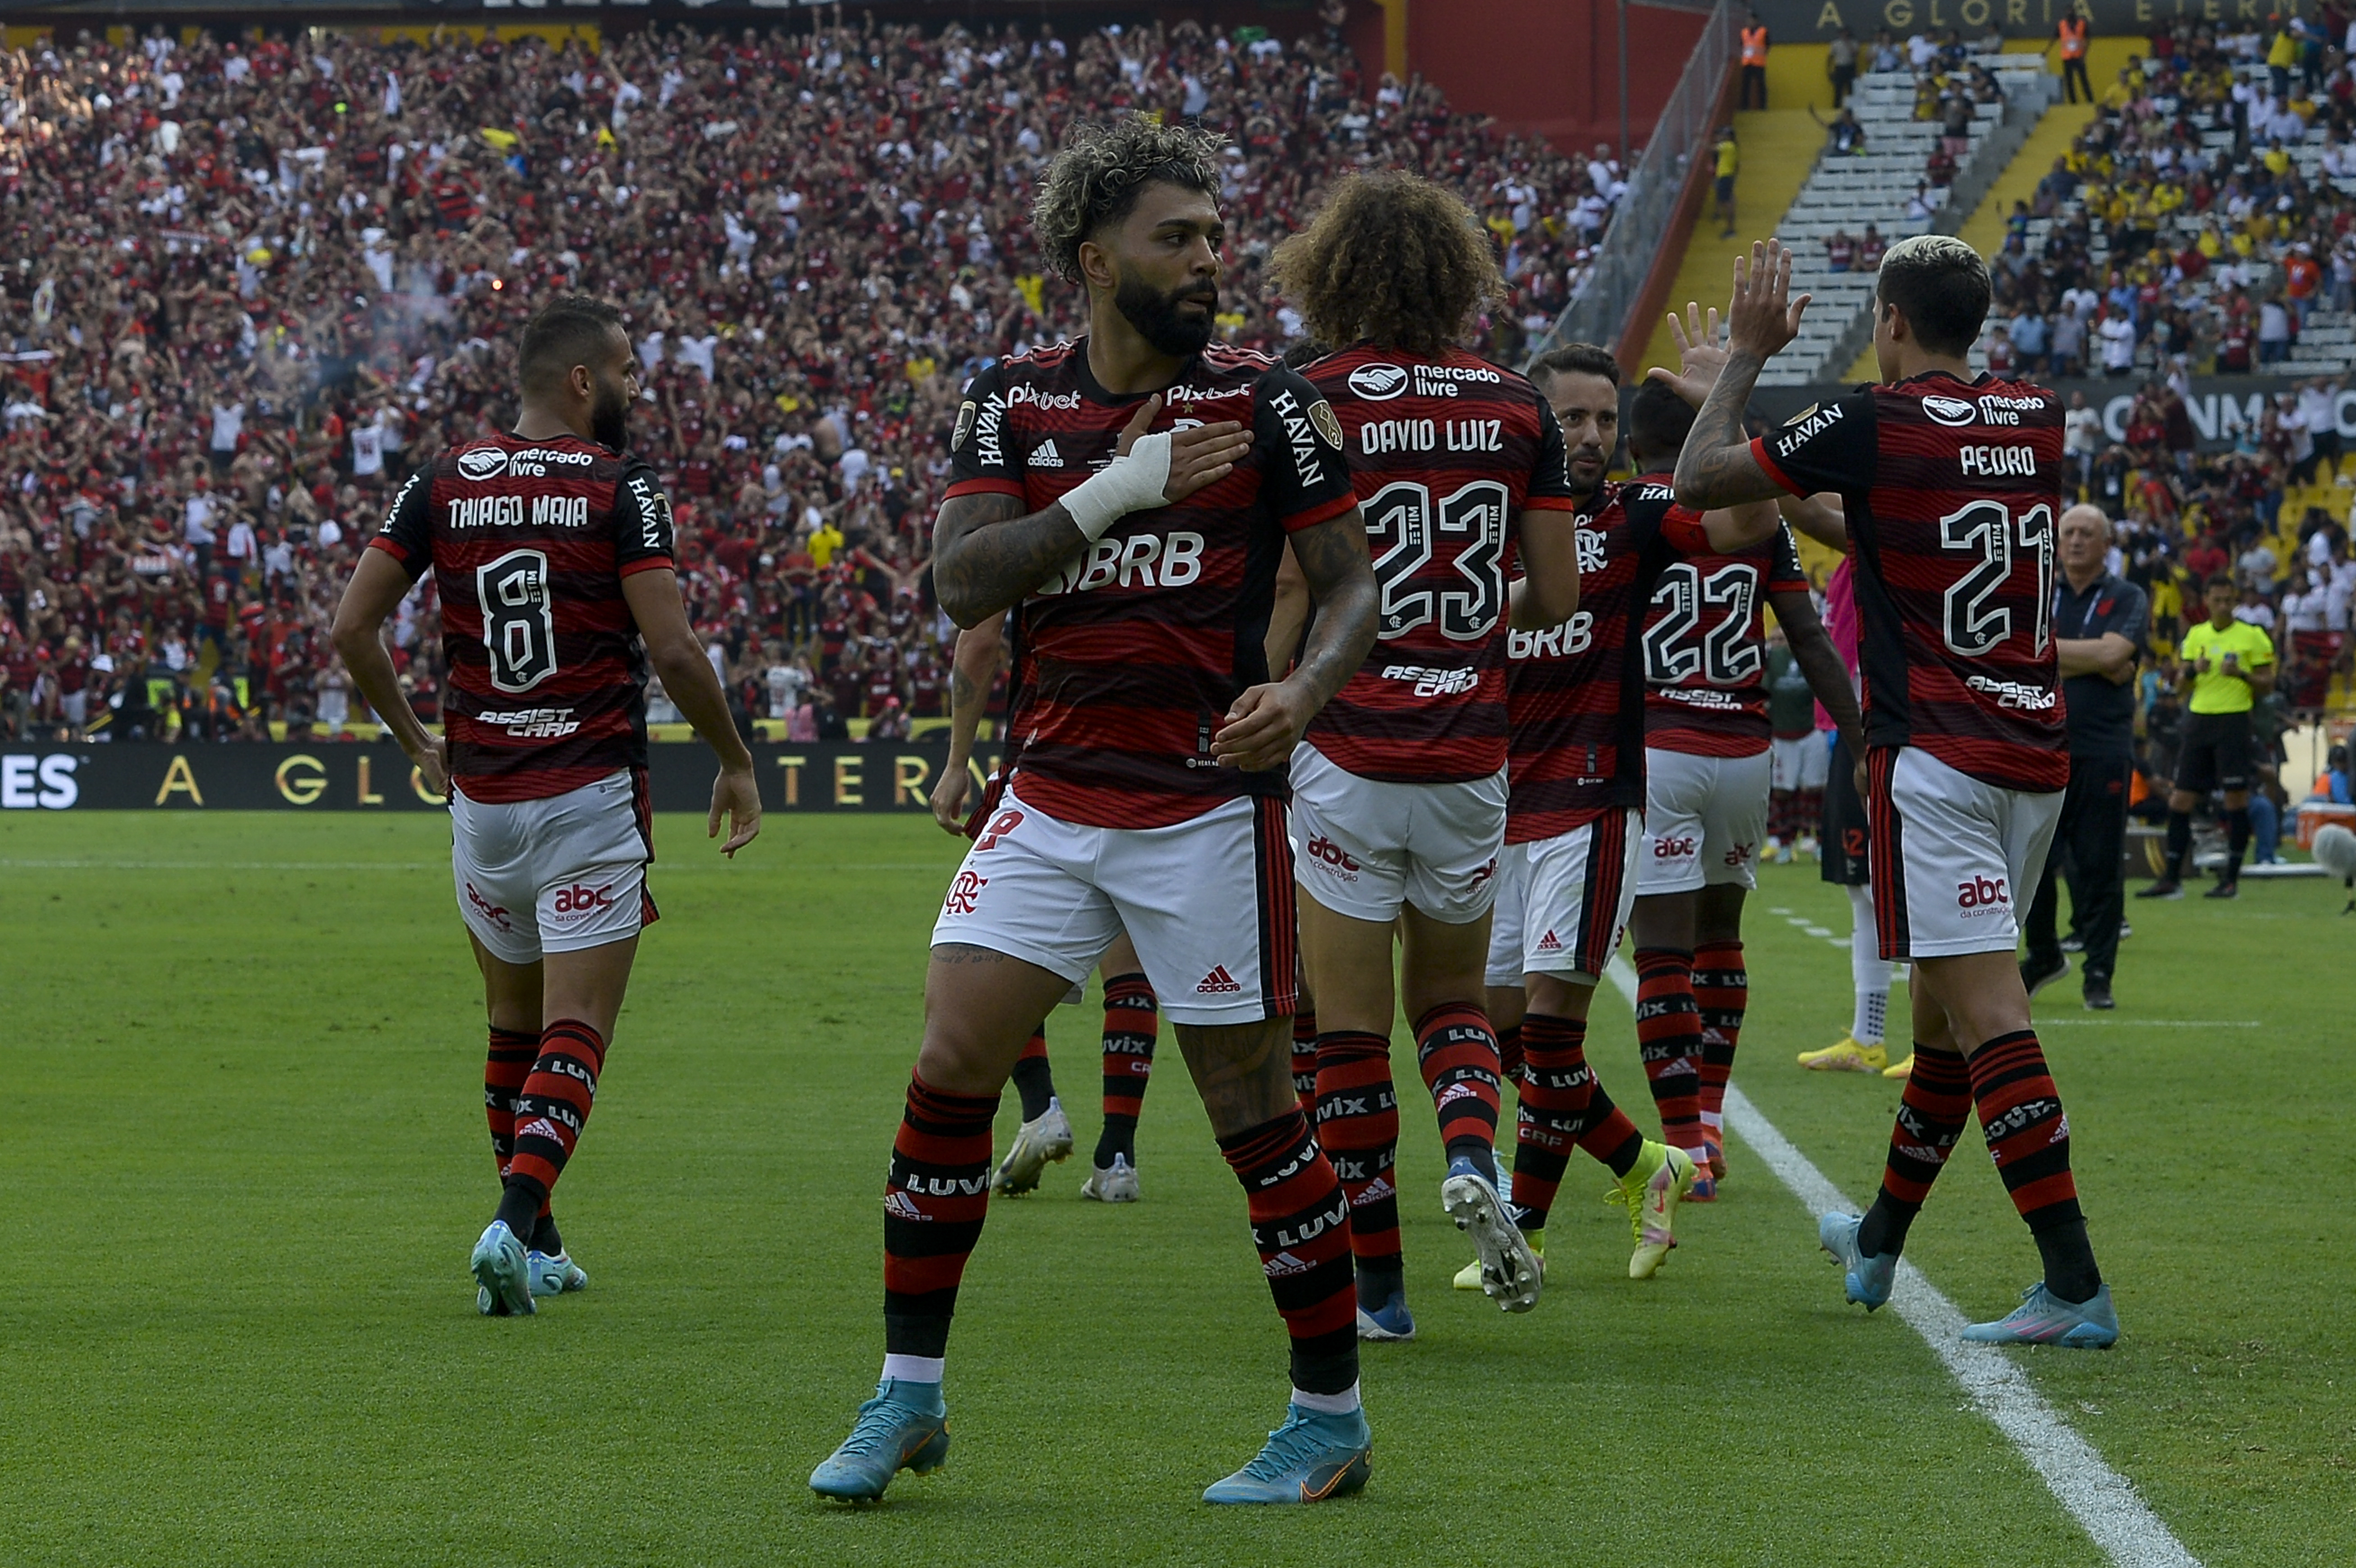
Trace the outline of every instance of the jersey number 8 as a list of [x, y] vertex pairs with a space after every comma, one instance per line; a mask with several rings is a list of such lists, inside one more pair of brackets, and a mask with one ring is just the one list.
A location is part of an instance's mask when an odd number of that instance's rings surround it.
[[555, 673], [557, 667], [547, 556], [539, 549], [517, 549], [477, 569], [476, 588], [483, 622], [483, 635], [492, 683], [498, 690], [513, 693], [528, 691]]
[[[1504, 612], [1506, 592], [1503, 568], [1510, 492], [1501, 482], [1476, 479], [1440, 499], [1435, 510], [1430, 487], [1417, 481], [1398, 481], [1383, 486], [1363, 507], [1380, 595], [1379, 636], [1392, 640], [1437, 619], [1443, 635], [1454, 642], [1482, 642], [1493, 633]], [[1453, 549], [1455, 571], [1464, 579], [1465, 588], [1417, 586], [1418, 576], [1443, 543]]]

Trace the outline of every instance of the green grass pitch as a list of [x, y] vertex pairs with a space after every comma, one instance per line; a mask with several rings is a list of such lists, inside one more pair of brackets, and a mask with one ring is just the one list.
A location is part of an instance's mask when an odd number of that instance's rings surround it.
[[[950, 1347], [951, 1461], [864, 1512], [818, 1506], [803, 1484], [871, 1388], [880, 1353], [878, 1193], [919, 1024], [925, 937], [958, 846], [921, 820], [776, 818], [740, 864], [723, 865], [686, 818], [660, 824], [662, 923], [646, 938], [594, 1117], [558, 1207], [593, 1287], [524, 1322], [477, 1318], [464, 1260], [496, 1197], [479, 1106], [480, 995], [451, 900], [444, 826], [427, 818], [23, 815], [0, 820], [0, 1553], [10, 1563], [1362, 1563], [2087, 1564], [2099, 1554], [1901, 1320], [1846, 1307], [1801, 1206], [1735, 1142], [1722, 1201], [1684, 1213], [1684, 1244], [1649, 1284], [1624, 1279], [1627, 1231], [1597, 1168], [1577, 1162], [1552, 1229], [1547, 1296], [1524, 1318], [1445, 1288], [1466, 1253], [1439, 1211], [1436, 1136], [1409, 1092], [1402, 1166], [1409, 1281], [1423, 1339], [1366, 1353], [1376, 1477], [1362, 1499], [1317, 1509], [1215, 1513], [1195, 1499], [1282, 1414], [1284, 1353], [1234, 1188], [1166, 1034], [1140, 1136], [1144, 1203], [1111, 1211], [1077, 1200], [1081, 1161], [1052, 1168], [1041, 1194], [995, 1205]], [[2347, 1144], [2351, 921], [2337, 891], [2311, 881], [2250, 885], [2239, 904], [2135, 905], [2112, 1017], [2083, 1014], [2068, 982], [2040, 1005], [2095, 1241], [2126, 1329], [2115, 1352], [2022, 1354], [2036, 1385], [2209, 1565], [2356, 1561], [2356, 1396], [2344, 1334], [2351, 1227], [2338, 1158]], [[1847, 972], [1846, 902], [1808, 868], [1769, 868], [1749, 924], [1751, 1002], [1736, 1081], [1832, 1180], [1862, 1200], [1877, 1179], [1897, 1087], [1793, 1066], [1847, 1020]], [[1969, 1133], [1908, 1253], [1969, 1314], [1997, 1316], [2034, 1275], [2035, 1253]], [[1059, 1010], [1049, 1035], [1084, 1156], [1096, 1131], [1098, 1012]], [[1591, 1052], [1614, 1097], [1652, 1125], [1625, 1005], [1603, 991]]]

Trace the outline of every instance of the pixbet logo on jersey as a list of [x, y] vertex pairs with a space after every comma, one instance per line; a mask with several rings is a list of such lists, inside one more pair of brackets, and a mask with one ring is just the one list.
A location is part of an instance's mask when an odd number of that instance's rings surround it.
[[2007, 879], [1976, 876], [1969, 880], [1958, 882], [1958, 907], [1975, 916], [1993, 912], [2000, 907], [2008, 907], [2009, 900]]

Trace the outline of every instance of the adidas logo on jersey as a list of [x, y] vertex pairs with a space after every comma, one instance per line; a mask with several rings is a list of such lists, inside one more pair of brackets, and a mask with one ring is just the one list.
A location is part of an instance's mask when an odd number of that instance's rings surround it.
[[1562, 945], [1554, 932], [1550, 928], [1544, 935], [1538, 944], [1537, 951], [1544, 953], [1558, 953], [1562, 951]]
[[1313, 1265], [1287, 1250], [1262, 1263], [1266, 1277], [1274, 1278], [1301, 1275], [1310, 1272]]
[[884, 1213], [890, 1217], [914, 1221], [929, 1221], [933, 1217], [924, 1211], [905, 1191], [895, 1189], [887, 1193], [884, 1205]]
[[516, 1128], [513, 1136], [518, 1138], [537, 1137], [561, 1141], [561, 1136], [556, 1126], [546, 1117], [542, 1116]]
[[1239, 994], [1243, 989], [1223, 965], [1215, 966], [1202, 980], [1196, 987], [1197, 994]]
[[1034, 468], [1059, 468], [1065, 466], [1065, 462], [1057, 449], [1054, 441], [1050, 439], [1033, 450], [1028, 458], [1028, 466]]
[[1396, 1196], [1397, 1189], [1385, 1176], [1378, 1175], [1362, 1189], [1355, 1202], [1361, 1206]]

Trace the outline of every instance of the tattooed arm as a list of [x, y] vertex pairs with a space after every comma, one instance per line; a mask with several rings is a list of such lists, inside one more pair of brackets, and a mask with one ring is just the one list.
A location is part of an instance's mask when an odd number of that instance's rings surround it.
[[1774, 499], [1787, 492], [1760, 464], [1742, 424], [1742, 414], [1764, 362], [1794, 339], [1810, 296], [1789, 300], [1790, 255], [1772, 240], [1736, 261], [1734, 285], [1729, 312], [1730, 339], [1724, 361], [1684, 443], [1675, 472], [1676, 499], [1683, 505], [1703, 511]]
[[1222, 764], [1259, 772], [1287, 761], [1311, 720], [1362, 665], [1375, 640], [1378, 591], [1372, 571], [1362, 515], [1355, 505], [1344, 514], [1290, 534], [1289, 540], [1316, 610], [1296, 667], [1284, 680], [1252, 687], [1238, 697], [1212, 748]]
[[961, 627], [974, 629], [1015, 605], [1086, 548], [1087, 543], [1060, 503], [1026, 515], [1014, 496], [986, 493], [950, 497], [943, 503], [936, 521], [933, 560], [936, 592], [943, 611]]
[[955, 645], [949, 683], [950, 740], [948, 758], [929, 798], [936, 821], [948, 832], [962, 835], [965, 805], [970, 784], [969, 764], [974, 741], [1001, 657], [1003, 613], [990, 617], [959, 634]]

